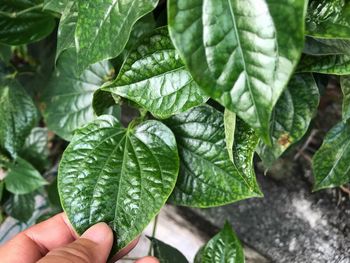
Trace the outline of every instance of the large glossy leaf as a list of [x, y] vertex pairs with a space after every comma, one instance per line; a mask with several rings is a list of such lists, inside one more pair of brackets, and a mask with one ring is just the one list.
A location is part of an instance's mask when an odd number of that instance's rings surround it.
[[43, 8], [44, 10], [48, 10], [53, 11], [57, 13], [63, 13], [66, 7], [71, 1], [72, 0], [44, 0], [44, 4]]
[[74, 37], [78, 16], [77, 7], [77, 3], [75, 2], [68, 2], [63, 11], [60, 21], [57, 34], [57, 43], [56, 60], [57, 60], [61, 53], [66, 50], [75, 46], [74, 41]]
[[185, 0], [169, 0], [168, 5], [168, 15], [170, 34], [175, 45], [196, 82], [213, 98], [235, 113], [260, 132], [265, 141], [269, 142], [269, 120], [273, 107], [288, 81], [302, 50], [304, 37], [303, 32], [304, 23], [305, 1], [301, 0], [288, 1], [260, 0], [239, 1], [235, 0], [204, 1], [200, 0], [189, 1]]
[[116, 79], [112, 84], [102, 89], [113, 93], [113, 94], [130, 99], [160, 118], [166, 118], [176, 113], [183, 112], [190, 108], [204, 103], [208, 98], [193, 80], [190, 74], [185, 68], [170, 39], [166, 28], [161, 28], [156, 30], [150, 35], [146, 37], [131, 50]]
[[9, 169], [6, 178], [5, 176], [5, 181], [6, 189], [12, 193], [17, 194], [26, 194], [32, 192], [42, 186], [47, 184], [47, 182], [33, 166], [24, 159], [18, 157], [15, 162], [10, 164], [8, 168]]
[[350, 76], [343, 76], [340, 78], [340, 82], [343, 95], [342, 112], [343, 121], [345, 121], [349, 119], [350, 117]]
[[304, 55], [301, 60], [297, 68], [297, 72], [312, 72], [325, 74], [344, 75], [350, 75], [350, 55], [345, 55], [341, 54], [339, 55], [315, 56], [308, 55]]
[[23, 158], [28, 161], [35, 167], [40, 170], [42, 170], [47, 167], [49, 151], [48, 146], [48, 132], [47, 128], [36, 127], [32, 130], [30, 134], [26, 139], [25, 143], [19, 154]]
[[2, 0], [0, 6], [0, 42], [11, 45], [18, 45], [31, 43], [39, 40], [45, 37], [51, 33], [55, 26], [55, 21], [53, 17], [47, 13], [43, 12], [42, 9], [41, 1], [31, 0]]
[[5, 212], [12, 217], [22, 222], [27, 222], [31, 217], [32, 216], [35, 209], [35, 194], [33, 193], [28, 193], [30, 194], [18, 195], [16, 194], [11, 196], [9, 200], [5, 205]]
[[273, 116], [271, 120], [272, 146], [269, 146], [260, 141], [258, 151], [259, 155], [267, 167], [271, 166], [276, 159], [291, 145], [301, 139], [306, 132], [318, 106], [320, 97], [319, 91], [312, 74], [295, 74], [291, 80], [287, 88], [280, 98], [274, 110]]
[[349, 163], [350, 155], [350, 124], [349, 121], [345, 123], [341, 122], [331, 129], [326, 136], [320, 149], [316, 153], [313, 158], [313, 169], [315, 180], [314, 190], [320, 190], [320, 189], [338, 186], [350, 182], [350, 167]]
[[147, 121], [136, 126], [132, 124], [125, 130], [113, 116], [102, 115], [93, 122], [78, 130], [64, 153], [59, 167], [58, 186], [63, 207], [73, 225], [78, 233], [82, 233], [90, 226], [101, 221], [107, 222], [116, 233], [117, 238], [116, 243], [119, 249], [125, 246], [139, 235], [164, 204], [174, 187], [177, 178], [179, 162], [175, 139], [171, 131], [163, 124], [157, 121]]
[[230, 263], [245, 263], [243, 249], [238, 238], [237, 238], [230, 225], [226, 223], [223, 229], [215, 236], [200, 250], [195, 259], [195, 263], [223, 263], [221, 262]]
[[[174, 203], [180, 205], [198, 207], [206, 207], [217, 206], [252, 197], [256, 197], [261, 195], [259, 188], [256, 183], [255, 177], [251, 178], [250, 171], [242, 171], [237, 167], [236, 162], [232, 162], [226, 149], [223, 114], [209, 106], [199, 106], [181, 114], [175, 116], [165, 121], [175, 134], [178, 146], [180, 158], [180, 174], [174, 191], [170, 199]], [[247, 156], [245, 164], [253, 165]], [[252, 142], [256, 146], [257, 140]], [[241, 153], [234, 153], [233, 156], [237, 155]], [[238, 126], [235, 127], [237, 132]], [[236, 139], [234, 143], [238, 143]]]
[[14, 157], [16, 157], [18, 152], [24, 144], [26, 137], [30, 134], [31, 130], [36, 124], [38, 117], [38, 112], [32, 100], [20, 84], [14, 80], [10, 80], [0, 79], [0, 117], [1, 115], [0, 124], [0, 148], [4, 149]]
[[349, 19], [350, 15], [350, 3], [346, 0], [311, 0], [308, 9], [308, 14], [306, 20], [307, 35], [310, 35], [322, 38], [350, 38], [350, 23]]
[[118, 56], [124, 48], [128, 40], [132, 28], [136, 21], [151, 11], [156, 7], [158, 0], [100, 0], [92, 1], [78, 0], [78, 13], [79, 13], [77, 26], [75, 34], [78, 54], [78, 64], [81, 71], [92, 64], [106, 59]]
[[114, 71], [109, 62], [101, 62], [93, 65], [84, 71], [81, 75], [76, 72], [76, 57], [74, 49], [70, 49], [62, 54], [57, 66], [43, 97], [44, 118], [49, 129], [53, 131], [66, 140], [71, 140], [74, 130], [93, 120], [95, 117], [92, 106], [93, 93], [106, 81], [112, 76]]
[[340, 39], [324, 39], [309, 37], [307, 35], [304, 48], [303, 53], [310, 55], [330, 55], [349, 54], [350, 52], [350, 40]]
[[160, 261], [158, 262], [167, 263], [188, 263], [188, 261], [184, 255], [177, 249], [155, 238], [153, 238], [149, 237], [152, 243], [153, 249], [153, 255]]

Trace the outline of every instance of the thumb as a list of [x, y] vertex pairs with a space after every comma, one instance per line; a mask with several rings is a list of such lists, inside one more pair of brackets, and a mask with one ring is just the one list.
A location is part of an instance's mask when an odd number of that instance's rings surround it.
[[103, 223], [98, 223], [90, 228], [78, 239], [74, 242], [60, 248], [55, 249], [51, 251], [44, 257], [37, 262], [39, 263], [104, 263], [106, 262], [112, 246], [113, 240], [113, 235], [112, 231], [107, 224]]

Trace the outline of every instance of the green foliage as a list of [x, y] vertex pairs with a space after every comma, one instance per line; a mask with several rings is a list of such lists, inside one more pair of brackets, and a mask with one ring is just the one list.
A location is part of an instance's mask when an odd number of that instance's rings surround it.
[[[28, 220], [33, 213], [35, 192], [39, 189], [49, 197], [53, 213], [61, 210], [58, 193], [65, 211], [79, 234], [96, 222], [105, 221], [113, 228], [117, 237], [114, 248], [120, 249], [136, 238], [167, 201], [178, 205], [198, 207], [212, 207], [262, 195], [255, 176], [253, 160], [256, 151], [268, 168], [292, 146], [297, 144], [314, 126], [313, 120], [325, 87], [317, 87], [313, 73], [321, 73], [327, 81], [331, 79], [336, 91], [343, 94], [342, 118], [327, 134], [322, 145], [313, 158], [314, 190], [349, 184], [350, 136], [349, 122], [350, 112], [350, 6], [346, 0], [231, 0], [227, 1], [168, 0], [166, 5], [158, 0], [102, 0], [92, 1], [76, 0], [3, 0], [0, 5], [0, 156], [1, 187], [5, 189], [0, 201], [7, 204], [2, 211], [22, 221]], [[200, 251], [196, 261], [207, 262], [243, 262], [242, 248], [230, 227], [226, 225], [223, 230]], [[179, 253], [160, 241], [153, 239], [154, 252], [165, 262], [168, 254]], [[43, 178], [59, 161], [58, 192], [55, 180]]]
[[230, 225], [226, 223], [223, 229], [215, 236], [202, 248], [201, 248], [197, 254], [194, 263], [217, 263], [221, 262], [234, 263], [245, 263], [244, 258], [243, 249], [238, 239], [232, 229]]
[[148, 237], [151, 241], [153, 250], [153, 256], [157, 257], [161, 263], [188, 263], [188, 261], [186, 258], [180, 251], [173, 247], [155, 238]]
[[60, 164], [58, 180], [58, 185], [63, 207], [78, 233], [82, 233], [93, 224], [102, 221], [108, 222], [118, 235], [117, 248], [122, 248], [134, 239], [157, 213], [164, 204], [174, 188], [178, 172], [178, 157], [175, 139], [171, 131], [162, 123], [152, 120], [138, 124], [132, 122], [126, 130], [113, 116], [103, 115], [84, 127], [76, 131], [71, 143], [65, 151]]

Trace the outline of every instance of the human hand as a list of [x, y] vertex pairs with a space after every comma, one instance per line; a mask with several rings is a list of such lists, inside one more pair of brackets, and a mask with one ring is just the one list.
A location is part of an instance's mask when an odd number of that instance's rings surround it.
[[[74, 231], [64, 213], [61, 213], [20, 233], [0, 247], [0, 257], [2, 263], [32, 263], [36, 262], [41, 263], [104, 263], [106, 262], [112, 246], [113, 240], [113, 233], [106, 223], [99, 223], [89, 228], [80, 238]], [[129, 252], [138, 242], [134, 241], [115, 256], [117, 260]], [[136, 261], [136, 263], [158, 263], [159, 261], [152, 257], [146, 257]]]

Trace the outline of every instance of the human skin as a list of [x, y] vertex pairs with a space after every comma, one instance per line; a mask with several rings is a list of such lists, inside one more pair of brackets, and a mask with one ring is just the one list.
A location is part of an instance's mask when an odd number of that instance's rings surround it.
[[[0, 247], [0, 258], [2, 263], [32, 263], [36, 262], [41, 263], [106, 263], [113, 243], [113, 233], [106, 223], [98, 223], [90, 228], [79, 237], [70, 224], [65, 214], [61, 213], [43, 222], [33, 226], [20, 233]], [[118, 253], [112, 260], [118, 260], [125, 255], [137, 244], [137, 239]], [[136, 263], [159, 263], [158, 259], [151, 257], [145, 257], [136, 261]]]

